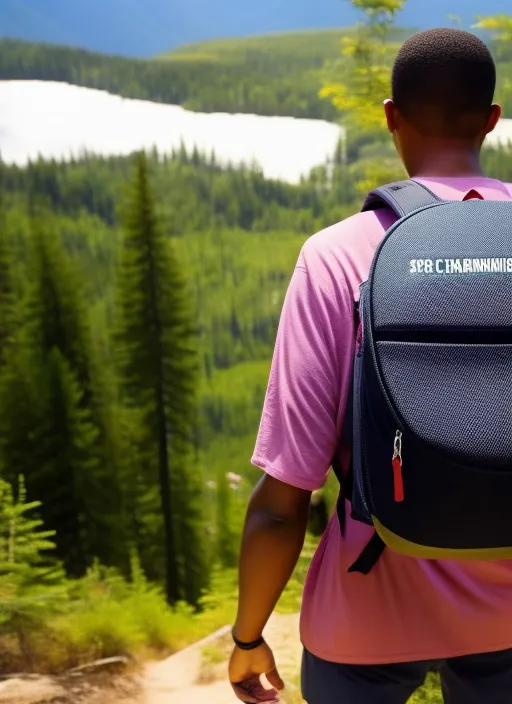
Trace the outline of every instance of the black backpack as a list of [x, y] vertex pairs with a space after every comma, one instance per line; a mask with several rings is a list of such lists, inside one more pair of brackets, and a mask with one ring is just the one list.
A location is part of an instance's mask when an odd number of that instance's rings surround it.
[[418, 182], [404, 181], [379, 188], [368, 196], [363, 211], [389, 207], [401, 218], [390, 228], [375, 255], [369, 278], [361, 287], [358, 317], [362, 324], [362, 339], [355, 359], [352, 418], [347, 418], [346, 431], [352, 432], [352, 465], [346, 480], [333, 462], [342, 487], [338, 509], [342, 531], [345, 523], [345, 498], [351, 499], [351, 517], [376, 528], [374, 536], [350, 571], [368, 574], [386, 547], [416, 558], [490, 560], [512, 558], [512, 202], [473, 200], [461, 202], [443, 201]]

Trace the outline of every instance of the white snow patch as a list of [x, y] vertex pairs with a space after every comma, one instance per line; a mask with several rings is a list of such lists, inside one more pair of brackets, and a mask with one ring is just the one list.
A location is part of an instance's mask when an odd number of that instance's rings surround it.
[[0, 81], [0, 155], [5, 162], [23, 165], [39, 156], [59, 160], [81, 155], [84, 151], [100, 155], [125, 155], [141, 149], [152, 149], [155, 145], [160, 153], [169, 153], [183, 143], [188, 150], [196, 149], [208, 155], [213, 151], [221, 164], [257, 163], [267, 177], [296, 183], [314, 167], [332, 158], [338, 141], [345, 134], [342, 127], [325, 121], [287, 117], [268, 117], [252, 115], [206, 114], [188, 111], [179, 106], [125, 99], [105, 92], [57, 82], [23, 81]]
[[[211, 114], [192, 112], [178, 106], [126, 99], [105, 92], [57, 82], [27, 81], [0, 81], [0, 155], [5, 162], [22, 165], [39, 157], [58, 160], [78, 157], [85, 152], [101, 155], [126, 155], [138, 150], [157, 148], [159, 152], [169, 154], [183, 143], [189, 152], [196, 148], [207, 156], [213, 152], [221, 164], [258, 164], [265, 176], [295, 183], [310, 173], [311, 169], [331, 159], [340, 138], [344, 138], [345, 130], [339, 125], [320, 120], [219, 113]], [[487, 139], [489, 145], [512, 142], [512, 120], [504, 119]]]

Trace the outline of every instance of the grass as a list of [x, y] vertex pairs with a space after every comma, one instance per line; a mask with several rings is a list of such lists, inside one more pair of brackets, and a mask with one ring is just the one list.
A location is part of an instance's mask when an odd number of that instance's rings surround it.
[[[97, 659], [121, 655], [137, 660], [171, 654], [202, 638], [230, 621], [234, 608], [234, 594], [225, 594], [226, 604], [221, 594], [217, 594], [217, 603], [206, 603], [203, 613], [196, 613], [183, 603], [173, 610], [169, 608], [160, 589], [150, 584], [138, 573], [130, 583], [112, 571], [98, 566], [92, 569], [82, 581], [66, 584], [59, 601], [53, 602], [51, 610], [42, 603], [37, 612], [29, 601], [20, 603], [17, 609], [11, 608], [8, 619], [0, 620], [0, 673], [20, 671], [56, 674]], [[219, 580], [213, 587], [225, 588], [225, 583]], [[230, 582], [235, 586], [234, 578], [230, 577]]]
[[[0, 673], [19, 671], [46, 673], [59, 673], [76, 666], [98, 659], [120, 655], [136, 660], [159, 656], [164, 657], [197, 641], [233, 621], [235, 616], [237, 599], [237, 570], [219, 570], [214, 573], [211, 591], [203, 600], [201, 611], [197, 613], [183, 603], [172, 611], [167, 605], [161, 590], [147, 582], [136, 569], [131, 582], [125, 580], [114, 571], [96, 565], [81, 581], [66, 583], [58, 602], [52, 604], [52, 609], [43, 605], [35, 613], [31, 604], [22, 602], [18, 610], [12, 609], [8, 620], [0, 621]], [[295, 573], [280, 601], [277, 610], [282, 613], [295, 613], [299, 610], [304, 579], [314, 544], [308, 541]], [[204, 655], [205, 670], [212, 670], [224, 660], [231, 643], [222, 641], [207, 648]]]
[[[39, 614], [35, 619], [21, 611], [7, 629], [5, 622], [0, 624], [0, 673], [19, 671], [36, 671], [40, 673], [58, 673], [81, 664], [106, 657], [124, 655], [136, 661], [155, 656], [163, 657], [179, 650], [232, 622], [235, 616], [237, 595], [237, 570], [219, 570], [214, 573], [211, 592], [203, 599], [203, 610], [197, 614], [184, 604], [173, 610], [168, 607], [160, 590], [147, 583], [135, 566], [132, 582], [128, 583], [113, 571], [97, 566], [82, 580], [68, 587], [67, 598], [58, 611]], [[198, 683], [206, 684], [225, 677], [225, 667], [232, 647], [231, 638], [227, 635], [204, 647]], [[280, 600], [276, 610], [280, 613], [293, 614], [299, 612], [306, 573], [316, 542], [309, 537], [295, 572]], [[437, 678], [431, 675], [423, 688], [413, 696], [409, 704], [442, 704], [442, 699]], [[300, 693], [300, 676], [298, 672], [292, 679], [282, 697], [284, 704], [302, 704]]]
[[201, 662], [197, 684], [205, 685], [226, 678], [226, 664], [228, 661], [233, 647], [232, 642], [231, 635], [228, 634], [218, 639], [217, 641], [206, 646], [202, 649], [201, 656]]

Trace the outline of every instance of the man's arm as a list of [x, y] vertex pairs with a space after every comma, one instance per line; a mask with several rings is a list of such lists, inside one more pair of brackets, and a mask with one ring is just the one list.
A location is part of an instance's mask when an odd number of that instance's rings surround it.
[[243, 537], [240, 561], [239, 594], [239, 607], [234, 629], [234, 634], [239, 641], [252, 642], [259, 638], [296, 565], [304, 543], [308, 519], [308, 514], [311, 492], [293, 487], [269, 476], [265, 475], [256, 487], [249, 504]]
[[[305, 537], [311, 493], [323, 486], [337, 448], [355, 345], [352, 295], [341, 277], [331, 275], [324, 264], [330, 247], [322, 239], [310, 241], [304, 246], [288, 290], [282, 311], [261, 423], [252, 463], [264, 471], [265, 475], [252, 496], [245, 526], [240, 566], [240, 585], [239, 608], [234, 630], [235, 637], [244, 643], [257, 641], [297, 562]], [[245, 703], [276, 702], [276, 692], [267, 692], [261, 687], [259, 676], [263, 673], [276, 689], [282, 689], [283, 684], [276, 670], [273, 655], [266, 643], [251, 651], [235, 648], [230, 663], [230, 678], [237, 696]]]
[[[264, 628], [292, 573], [300, 555], [304, 542], [308, 520], [308, 514], [311, 492], [296, 488], [265, 474], [258, 484], [249, 503], [243, 536], [240, 560], [238, 612], [233, 632], [238, 641], [249, 643], [259, 640]], [[265, 643], [257, 649], [246, 651], [235, 648], [230, 662], [229, 675], [236, 695], [241, 701], [256, 704], [260, 702], [276, 702], [275, 691], [283, 688], [284, 684], [277, 671], [273, 655], [269, 647]], [[264, 673], [275, 690], [270, 691], [263, 689], [259, 677]]]

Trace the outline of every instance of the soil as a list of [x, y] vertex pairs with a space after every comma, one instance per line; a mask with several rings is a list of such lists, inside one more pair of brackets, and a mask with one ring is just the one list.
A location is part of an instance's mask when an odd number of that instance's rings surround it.
[[[227, 679], [226, 665], [231, 645], [227, 627], [201, 642], [190, 647], [160, 662], [149, 663], [138, 669], [108, 663], [95, 669], [79, 671], [59, 678], [28, 676], [14, 677], [0, 682], [0, 704], [205, 704], [233, 704], [237, 703]], [[273, 615], [266, 632], [267, 641], [273, 649], [280, 672], [285, 682], [294, 683], [299, 671], [302, 651], [298, 630], [298, 615]], [[284, 694], [285, 701], [290, 704], [301, 701], [295, 687], [291, 683], [289, 691]], [[214, 648], [217, 656], [215, 663], [205, 663], [204, 648]]]

